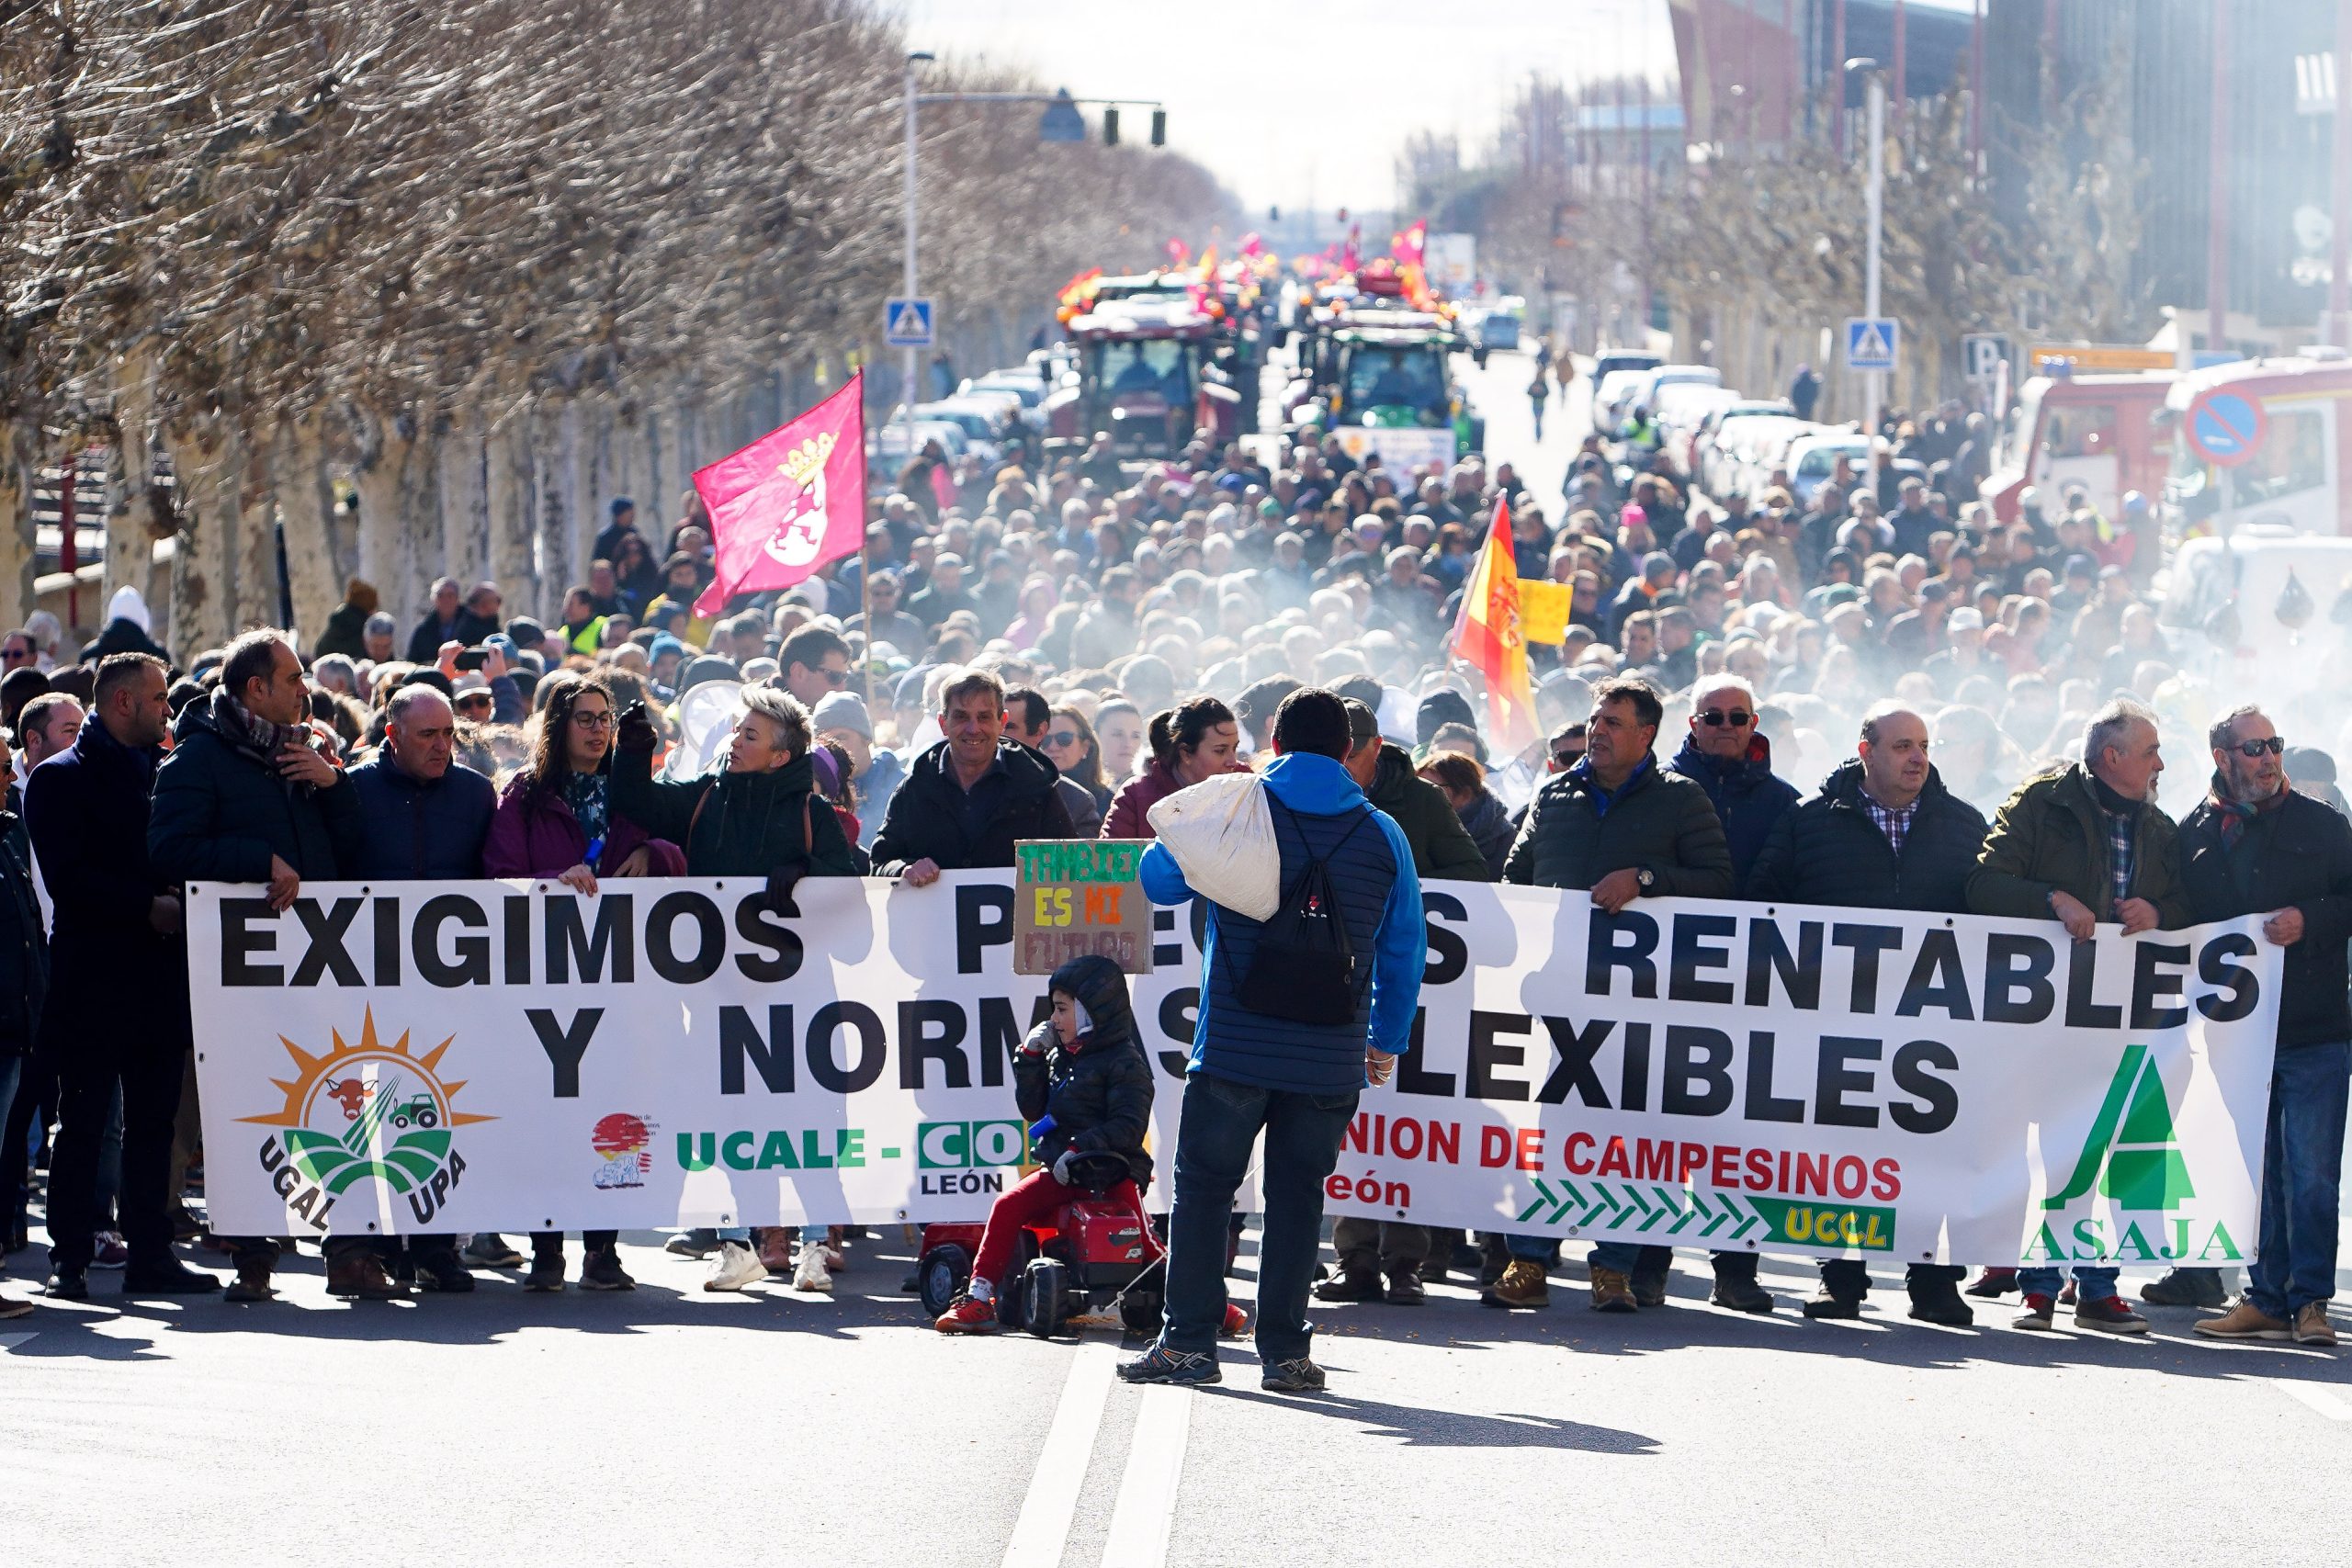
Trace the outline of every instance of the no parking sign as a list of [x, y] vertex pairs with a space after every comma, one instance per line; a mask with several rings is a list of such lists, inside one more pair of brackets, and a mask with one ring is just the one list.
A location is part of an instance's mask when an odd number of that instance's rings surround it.
[[2190, 405], [2185, 423], [2185, 437], [2193, 454], [2222, 468], [2233, 468], [2248, 462], [2260, 448], [2267, 432], [2267, 416], [2258, 401], [2243, 392], [2228, 389], [2203, 392]]

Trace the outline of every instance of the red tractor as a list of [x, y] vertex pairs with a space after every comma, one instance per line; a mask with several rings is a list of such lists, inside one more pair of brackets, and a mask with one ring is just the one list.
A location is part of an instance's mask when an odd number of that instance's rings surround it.
[[[1115, 1302], [1123, 1325], [1131, 1334], [1156, 1334], [1161, 1324], [1165, 1249], [1145, 1215], [1110, 1194], [1126, 1172], [1122, 1158], [1092, 1155], [1089, 1191], [1057, 1209], [1047, 1222], [1025, 1227], [997, 1297], [998, 1322], [1043, 1338], [1056, 1336], [1071, 1317]], [[923, 1230], [916, 1280], [923, 1309], [933, 1319], [946, 1311], [967, 1283], [985, 1226], [978, 1222], [931, 1223]]]
[[1079, 385], [1057, 388], [1045, 401], [1047, 452], [1085, 450], [1097, 434], [1107, 434], [1119, 457], [1147, 460], [1175, 457], [1201, 432], [1216, 448], [1236, 438], [1242, 427], [1241, 394], [1227, 364], [1233, 356], [1233, 333], [1226, 322], [1181, 301], [1142, 298], [1103, 304], [1069, 322], [1067, 331], [1078, 361]]

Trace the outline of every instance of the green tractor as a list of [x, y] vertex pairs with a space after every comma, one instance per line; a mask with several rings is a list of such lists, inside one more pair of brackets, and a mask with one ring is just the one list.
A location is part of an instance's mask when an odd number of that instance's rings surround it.
[[[1451, 374], [1450, 355], [1468, 347], [1463, 337], [1444, 325], [1346, 325], [1332, 334], [1330, 383], [1324, 394], [1320, 422], [1345, 443], [1404, 450], [1419, 447], [1419, 461], [1452, 461], [1484, 450], [1485, 422]], [[1406, 441], [1398, 432], [1419, 434], [1419, 443]]]
[[438, 1106], [430, 1093], [420, 1093], [395, 1106], [389, 1119], [396, 1130], [404, 1131], [413, 1127], [430, 1131], [438, 1125], [441, 1118]]

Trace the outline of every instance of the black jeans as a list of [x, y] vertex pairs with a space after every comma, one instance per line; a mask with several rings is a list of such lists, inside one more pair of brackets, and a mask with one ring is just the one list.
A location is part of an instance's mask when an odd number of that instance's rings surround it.
[[1342, 1135], [1357, 1106], [1358, 1089], [1319, 1095], [1264, 1089], [1196, 1072], [1187, 1078], [1175, 1158], [1163, 1345], [1173, 1350], [1214, 1353], [1227, 1301], [1223, 1276], [1227, 1220], [1261, 1131], [1265, 1139], [1261, 1183], [1264, 1225], [1259, 1259], [1256, 1340], [1261, 1359], [1269, 1364], [1307, 1356], [1312, 1337], [1306, 1311], [1320, 1238], [1325, 1181], [1335, 1168]]
[[[564, 1232], [531, 1232], [532, 1249], [535, 1257], [552, 1254], [560, 1258], [562, 1255]], [[592, 1255], [600, 1251], [609, 1250], [616, 1245], [617, 1230], [581, 1232], [584, 1251]]]
[[49, 1199], [51, 1267], [62, 1271], [86, 1269], [94, 1254], [94, 1232], [99, 1221], [97, 1191], [101, 1151], [118, 1080], [123, 1103], [122, 1176], [117, 1204], [119, 1225], [133, 1263], [158, 1263], [169, 1258], [172, 1239], [169, 1183], [171, 1148], [184, 1075], [185, 1043], [133, 1039], [119, 1041], [85, 1040], [57, 1063], [59, 1126], [52, 1155]]

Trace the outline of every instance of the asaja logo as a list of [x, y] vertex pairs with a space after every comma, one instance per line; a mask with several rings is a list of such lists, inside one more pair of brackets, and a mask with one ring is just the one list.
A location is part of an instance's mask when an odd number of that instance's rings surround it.
[[283, 1130], [265, 1139], [256, 1156], [289, 1211], [323, 1234], [334, 1201], [356, 1183], [371, 1179], [405, 1196], [420, 1226], [432, 1220], [466, 1168], [453, 1140], [454, 1129], [496, 1119], [456, 1110], [455, 1100], [466, 1082], [440, 1077], [439, 1068], [454, 1035], [418, 1057], [406, 1032], [388, 1045], [379, 1038], [369, 1010], [356, 1043], [333, 1031], [331, 1050], [320, 1056], [279, 1035], [296, 1067], [295, 1078], [271, 1080], [285, 1097], [281, 1110], [240, 1120]]
[[598, 1119], [591, 1134], [592, 1145], [602, 1159], [592, 1179], [596, 1189], [641, 1188], [652, 1164], [651, 1137], [658, 1125], [634, 1113], [614, 1112]]
[[2236, 1262], [2243, 1255], [2223, 1225], [2202, 1222], [2190, 1211], [2198, 1194], [2178, 1141], [2173, 1106], [2153, 1054], [2145, 1043], [2127, 1044], [2065, 1183], [2042, 1200], [2044, 1213], [2088, 1205], [2105, 1211], [2078, 1218], [2064, 1236], [2046, 1216], [2025, 1248], [2025, 1261], [2175, 1260]]

